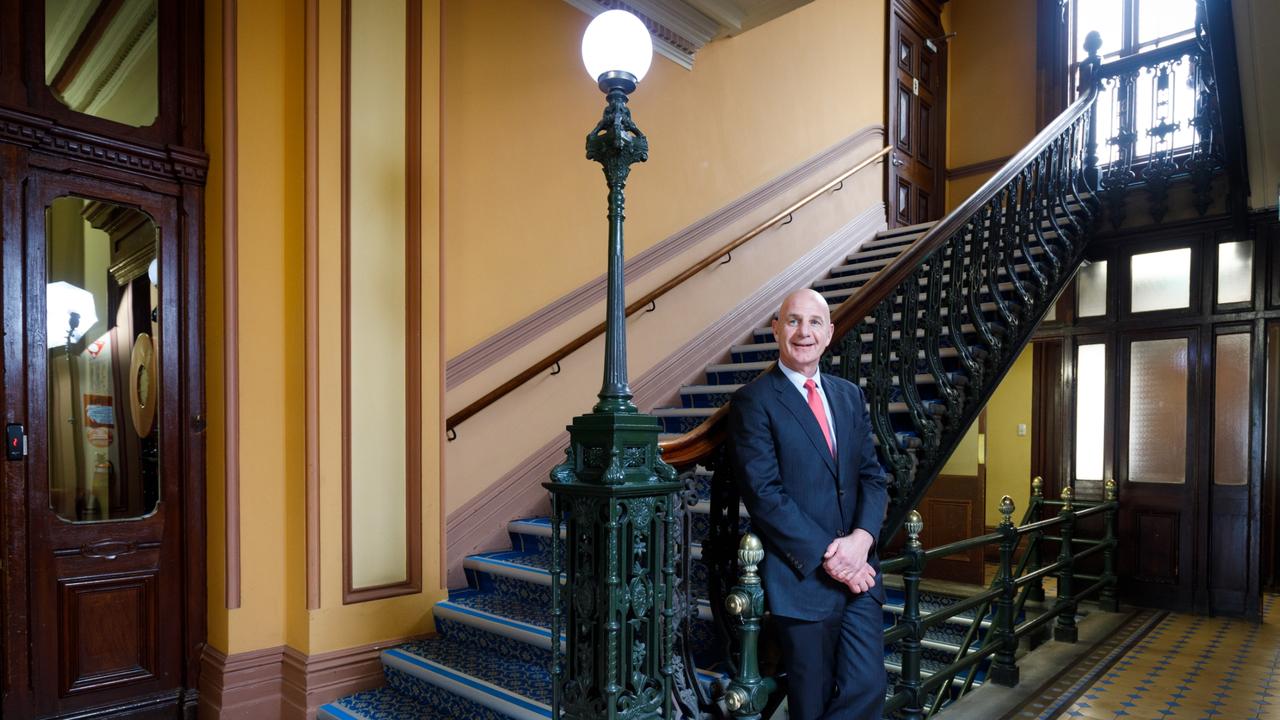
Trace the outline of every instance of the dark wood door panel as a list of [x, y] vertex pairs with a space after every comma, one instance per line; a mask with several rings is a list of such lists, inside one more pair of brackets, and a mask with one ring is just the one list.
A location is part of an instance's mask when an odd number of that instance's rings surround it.
[[[919, 505], [924, 524], [922, 539], [925, 548], [934, 548], [953, 542], [981, 535], [985, 532], [985, 492], [984, 481], [977, 476], [951, 475], [939, 475]], [[929, 578], [981, 585], [985, 582], [984, 552], [981, 547], [966, 552], [942, 558], [931, 559], [926, 566], [924, 576]]]
[[930, 0], [894, 0], [890, 14], [890, 58], [887, 82], [888, 134], [895, 148], [888, 174], [890, 224], [894, 227], [939, 219], [944, 179], [940, 160], [943, 156], [944, 134], [941, 123], [945, 113], [945, 45], [933, 42], [943, 34], [937, 8]]
[[102, 576], [61, 580], [58, 584], [59, 616], [60, 695], [64, 696], [157, 679], [157, 659], [160, 654], [158, 631], [159, 600], [157, 571], [119, 576]]

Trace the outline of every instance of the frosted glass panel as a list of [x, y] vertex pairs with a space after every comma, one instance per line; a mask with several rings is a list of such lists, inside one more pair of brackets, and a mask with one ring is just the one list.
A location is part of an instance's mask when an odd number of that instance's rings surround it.
[[1107, 261], [1096, 261], [1080, 270], [1077, 277], [1078, 307], [1077, 313], [1079, 317], [1101, 316], [1106, 314]]
[[1049, 309], [1044, 318], [1044, 321], [1056, 321], [1056, 300], [1050, 305]]
[[1245, 302], [1250, 301], [1252, 294], [1252, 273], [1253, 245], [1251, 241], [1221, 243], [1218, 248], [1217, 299], [1218, 304]]
[[1171, 250], [1133, 255], [1131, 259], [1131, 312], [1137, 312], [1183, 308], [1189, 307], [1190, 293], [1191, 248], [1179, 248]]
[[1077, 351], [1076, 426], [1076, 479], [1103, 480], [1104, 446], [1106, 346], [1101, 344], [1081, 345]]
[[1186, 454], [1188, 355], [1188, 341], [1184, 338], [1133, 342], [1130, 349], [1129, 394], [1128, 476], [1130, 482], [1181, 484], [1185, 482]]
[[1215, 364], [1214, 460], [1213, 467], [1214, 483], [1220, 485], [1243, 485], [1247, 483], [1249, 467], [1248, 451], [1249, 447], [1250, 383], [1249, 363], [1250, 349], [1250, 335], [1245, 333], [1218, 336], [1216, 343]]

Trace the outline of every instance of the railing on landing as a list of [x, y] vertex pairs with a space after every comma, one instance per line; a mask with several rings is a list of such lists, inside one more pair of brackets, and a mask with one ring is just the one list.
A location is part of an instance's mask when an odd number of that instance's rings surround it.
[[[643, 310], [652, 309], [656, 300], [717, 262], [725, 262], [732, 257], [732, 252], [773, 227], [787, 224], [795, 213], [829, 191], [839, 191], [846, 180], [865, 168], [881, 160], [894, 149], [890, 144], [851, 168], [841, 173], [825, 184], [690, 266], [674, 277], [628, 305], [624, 316], [629, 317]], [[546, 370], [556, 366], [574, 352], [604, 333], [607, 324], [602, 322], [552, 352], [493, 390], [446, 418], [446, 429], [449, 441], [455, 437], [457, 426]]]

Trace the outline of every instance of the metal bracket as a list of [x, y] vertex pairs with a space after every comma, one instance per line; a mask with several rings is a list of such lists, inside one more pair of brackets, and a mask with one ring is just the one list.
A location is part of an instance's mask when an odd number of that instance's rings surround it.
[[556, 361], [554, 364], [554, 370], [549, 374], [553, 376], [557, 375], [561, 373], [561, 369], [560, 362]]
[[457, 439], [457, 434], [455, 428], [448, 428], [446, 435], [447, 442], [452, 442]]

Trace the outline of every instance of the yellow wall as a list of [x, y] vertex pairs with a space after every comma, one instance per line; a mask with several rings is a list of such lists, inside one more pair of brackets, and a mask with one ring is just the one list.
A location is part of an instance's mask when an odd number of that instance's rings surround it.
[[[207, 393], [210, 428], [208, 435], [209, 644], [228, 654], [285, 645], [313, 654], [427, 631], [430, 605], [439, 597], [440, 331], [439, 204], [439, 1], [424, 0], [422, 249], [423, 505], [423, 593], [380, 601], [342, 606], [341, 459], [326, 442], [321, 458], [321, 608], [309, 611], [306, 605], [305, 432], [305, 289], [304, 256], [305, 182], [305, 0], [238, 4], [238, 177], [240, 445], [241, 608], [225, 608], [225, 415], [223, 371], [223, 171], [221, 53], [221, 1], [206, 3], [206, 138], [211, 160], [206, 212]], [[332, 74], [337, 67], [338, 0], [323, 0], [320, 4], [322, 49], [321, 68], [331, 82], [321, 84], [319, 184], [323, 249], [333, 244], [332, 213], [339, 180], [334, 163], [337, 103]], [[331, 374], [341, 361], [340, 345], [328, 337], [319, 346], [321, 367]], [[341, 414], [331, 391], [321, 399], [324, 440]], [[335, 312], [332, 292], [321, 292], [321, 314]], [[333, 278], [322, 269], [321, 290]]]
[[[947, 30], [957, 32], [949, 47], [947, 168], [957, 168], [1014, 154], [1035, 135], [1036, 59], [1036, 3], [1029, 0], [952, 0], [947, 5]], [[991, 173], [948, 181], [947, 202], [949, 210], [964, 201]], [[999, 108], [994, 113], [983, 108]]]
[[[603, 272], [605, 257], [605, 190], [599, 166], [584, 159], [584, 138], [603, 111], [603, 97], [580, 63], [580, 37], [590, 18], [561, 0], [444, 0], [444, 236], [446, 245], [447, 305], [458, 320], [447, 327], [446, 353], [454, 356]], [[634, 255], [866, 125], [883, 122], [884, 2], [818, 0], [735, 38], [713, 42], [698, 53], [692, 72], [656, 55], [651, 70], [631, 99], [632, 114], [651, 142], [650, 161], [633, 169], [627, 193], [627, 256]], [[493, 302], [498, 287], [508, 302]]]
[[[1000, 498], [1007, 494], [1012, 498], [1017, 509], [1014, 519], [1020, 519], [1029, 501], [1031, 455], [1032, 385], [1033, 345], [1028, 344], [987, 403], [986, 510], [986, 524], [993, 526], [1000, 522], [1001, 517], [997, 509]], [[1022, 437], [1017, 434], [1018, 424], [1024, 424], [1026, 431]]]

